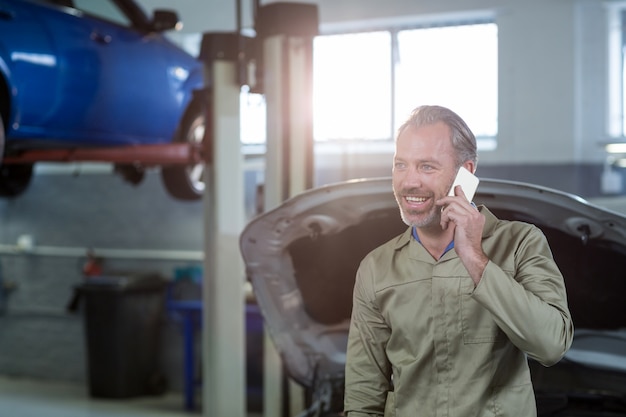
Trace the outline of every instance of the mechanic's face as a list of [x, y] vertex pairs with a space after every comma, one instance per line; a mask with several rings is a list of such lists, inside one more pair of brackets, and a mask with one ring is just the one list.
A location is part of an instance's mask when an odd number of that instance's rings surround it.
[[452, 184], [457, 171], [455, 150], [452, 145], [450, 128], [442, 122], [418, 127], [409, 127], [397, 137], [392, 175], [394, 195], [401, 211], [402, 219], [406, 224], [420, 228], [440, 227], [440, 217], [441, 207], [435, 206], [435, 201], [446, 196]]

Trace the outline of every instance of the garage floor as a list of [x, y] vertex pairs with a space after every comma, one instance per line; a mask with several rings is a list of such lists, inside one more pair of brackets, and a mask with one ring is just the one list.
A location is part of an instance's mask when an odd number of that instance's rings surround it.
[[[119, 400], [112, 400], [94, 399], [90, 397], [83, 386], [53, 382], [46, 382], [0, 376], [0, 416], [23, 417], [130, 417], [179, 417], [200, 416], [202, 412], [187, 412], [183, 410], [183, 399], [181, 394], [168, 394], [157, 397], [147, 397]], [[261, 417], [261, 414], [248, 414], [248, 417]]]

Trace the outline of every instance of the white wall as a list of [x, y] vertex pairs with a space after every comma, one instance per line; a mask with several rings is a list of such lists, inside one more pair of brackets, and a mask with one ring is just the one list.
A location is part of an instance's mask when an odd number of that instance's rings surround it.
[[[607, 106], [606, 10], [601, 2], [594, 0], [442, 0], [438, 1], [410, 0], [319, 0], [308, 2], [318, 4], [321, 30], [345, 27], [366, 27], [394, 21], [408, 22], [448, 16], [480, 13], [494, 15], [499, 32], [499, 145], [496, 151], [481, 154], [481, 163], [598, 163], [603, 161], [605, 155], [598, 143], [605, 140], [605, 125]], [[184, 33], [196, 40], [199, 33], [207, 31], [233, 31], [236, 27], [236, 0], [188, 0], [177, 2], [176, 6], [185, 24]], [[173, 7], [169, 0], [142, 0], [147, 8]], [[244, 26], [251, 26], [251, 1], [244, 1]], [[468, 61], [461, 65], [473, 65]]]

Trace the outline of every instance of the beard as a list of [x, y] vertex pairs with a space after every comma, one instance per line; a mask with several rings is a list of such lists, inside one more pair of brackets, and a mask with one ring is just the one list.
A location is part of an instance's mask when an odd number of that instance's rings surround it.
[[429, 210], [416, 210], [406, 209], [403, 205], [403, 199], [402, 195], [395, 194], [395, 198], [399, 208], [402, 221], [409, 226], [413, 226], [419, 228], [426, 228], [440, 224], [440, 216], [441, 212], [439, 207], [433, 205]]

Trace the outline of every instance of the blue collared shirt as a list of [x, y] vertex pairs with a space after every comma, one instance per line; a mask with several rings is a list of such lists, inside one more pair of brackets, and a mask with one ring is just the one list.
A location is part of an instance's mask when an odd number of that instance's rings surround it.
[[[417, 233], [417, 230], [415, 226], [413, 226], [412, 231], [412, 235], [415, 239], [415, 240], [421, 244], [421, 242]], [[446, 248], [443, 253], [442, 256], [450, 250], [454, 248], [454, 241], [451, 241]], [[477, 208], [476, 204], [472, 201], [471, 204], [474, 208]]]
[[[415, 240], [421, 244], [421, 242], [417, 233], [417, 230], [415, 226], [412, 229], [412, 235], [415, 239]], [[454, 241], [451, 241], [446, 248], [443, 253], [442, 256], [450, 250], [454, 248]]]

